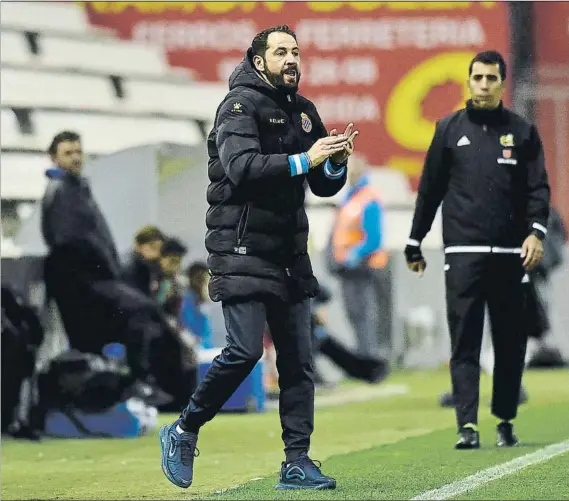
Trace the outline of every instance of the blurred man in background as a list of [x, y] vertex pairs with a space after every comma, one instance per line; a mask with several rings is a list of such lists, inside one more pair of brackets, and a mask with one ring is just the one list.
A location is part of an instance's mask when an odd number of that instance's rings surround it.
[[132, 377], [138, 384], [141, 394], [150, 397], [155, 394], [158, 402], [166, 399], [158, 389], [156, 384], [168, 393], [167, 380], [159, 379], [166, 359], [170, 374], [177, 374], [175, 388], [180, 388], [181, 371], [179, 342], [174, 336], [155, 301], [122, 280], [120, 264], [114, 241], [106, 220], [92, 194], [87, 179], [82, 176], [83, 152], [79, 134], [65, 130], [54, 137], [48, 151], [54, 166], [46, 172], [49, 180], [42, 203], [42, 233], [49, 252], [45, 261], [44, 272], [47, 295], [55, 300], [71, 347], [81, 352], [102, 355], [104, 346], [117, 342], [126, 345], [127, 361]]
[[391, 350], [390, 330], [391, 326], [391, 301], [390, 278], [388, 267], [388, 254], [383, 248], [384, 223], [383, 218], [383, 206], [380, 196], [375, 188], [371, 186], [366, 165], [361, 159], [351, 162], [348, 176], [349, 190], [344, 201], [337, 211], [336, 219], [332, 230], [330, 256], [333, 261], [332, 269], [340, 279], [345, 307], [350, 322], [356, 335], [359, 355], [378, 357], [386, 361], [390, 360]]
[[250, 372], [263, 354], [263, 331], [267, 321], [276, 347], [280, 390], [280, 411], [286, 459], [282, 464], [278, 489], [334, 489], [337, 481], [324, 475], [308, 455], [313, 426], [314, 404], [313, 362], [310, 323], [310, 298], [316, 294], [318, 287], [307, 251], [308, 222], [304, 206], [304, 182], [318, 196], [333, 196], [345, 185], [347, 160], [353, 151], [353, 142], [358, 133], [351, 123], [340, 136], [333, 130], [329, 137], [313, 103], [296, 94], [301, 73], [300, 53], [295, 34], [285, 25], [260, 32], [229, 80], [230, 91], [218, 109], [213, 129], [208, 138], [209, 175], [206, 247], [209, 251], [208, 266], [212, 274], [209, 289], [212, 300], [222, 302], [227, 331], [227, 345], [212, 364], [179, 420], [161, 429], [162, 467], [167, 478], [178, 487], [187, 488], [193, 481], [193, 462], [200, 427], [213, 418]]
[[[93, 197], [87, 179], [82, 176], [83, 154], [80, 136], [73, 131], [63, 131], [54, 137], [48, 151], [54, 167], [47, 171], [48, 184], [42, 203], [42, 233], [49, 252], [45, 262], [45, 281], [48, 295], [55, 299], [71, 346], [81, 351], [99, 353], [105, 344], [120, 340], [129, 346], [128, 352], [129, 364], [135, 377], [144, 379], [149, 371], [148, 348], [149, 339], [136, 329], [128, 329], [123, 315], [118, 313], [122, 304], [116, 294], [120, 276], [120, 265], [116, 248], [106, 220]], [[125, 300], [137, 301], [136, 295], [130, 296], [125, 289]]]
[[165, 237], [157, 227], [148, 225], [141, 228], [135, 235], [134, 249], [122, 269], [121, 276], [124, 281], [131, 286], [139, 290], [148, 297], [154, 297], [158, 290], [159, 266], [159, 261]]
[[408, 268], [422, 275], [427, 265], [419, 246], [430, 229], [439, 205], [443, 202], [443, 231], [447, 311], [452, 351], [450, 366], [459, 437], [455, 449], [479, 448], [478, 417], [481, 350], [485, 305], [488, 305], [495, 358], [492, 403], [492, 412], [500, 421], [497, 427], [497, 446], [513, 446], [518, 444], [511, 421], [517, 414], [528, 332], [524, 317], [524, 282], [543, 256], [543, 240], [547, 232], [550, 196], [541, 141], [536, 128], [503, 106], [501, 98], [505, 87], [506, 65], [502, 56], [494, 50], [478, 54], [470, 63], [468, 85], [472, 96], [465, 108], [444, 118], [437, 123], [434, 137], [427, 154], [421, 178], [410, 237], [405, 252]]

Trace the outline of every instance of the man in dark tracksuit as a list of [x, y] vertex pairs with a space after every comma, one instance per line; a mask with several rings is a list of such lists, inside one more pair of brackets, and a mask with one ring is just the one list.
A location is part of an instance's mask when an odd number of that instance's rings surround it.
[[409, 268], [422, 274], [426, 265], [419, 247], [430, 228], [436, 212], [442, 200], [442, 207], [447, 313], [452, 349], [450, 368], [460, 437], [456, 449], [479, 448], [478, 417], [480, 368], [479, 364], [485, 305], [488, 305], [495, 358], [492, 413], [502, 421], [497, 426], [499, 447], [518, 444], [510, 421], [516, 417], [528, 334], [523, 321], [524, 299], [522, 280], [527, 280], [526, 272], [534, 268], [543, 256], [543, 246], [549, 211], [549, 190], [541, 142], [536, 128], [503, 106], [501, 100], [506, 72], [504, 60], [497, 52], [480, 53], [472, 61], [469, 70], [469, 86], [472, 97], [465, 108], [439, 121], [426, 160], [420, 183], [411, 233], [405, 252]]
[[[65, 131], [55, 136], [49, 151], [55, 166], [45, 172], [49, 180], [42, 202], [41, 223], [43, 237], [49, 251], [44, 268], [47, 293], [57, 304], [71, 347], [81, 351], [98, 353], [106, 342], [114, 341], [114, 329], [110, 328], [106, 317], [98, 306], [106, 300], [106, 293], [97, 289], [96, 284], [114, 281], [120, 276], [120, 264], [116, 248], [106, 220], [93, 197], [87, 180], [81, 175], [83, 160], [80, 138], [75, 132]], [[139, 367], [145, 364], [138, 360], [135, 365]]]
[[227, 345], [213, 363], [179, 420], [161, 429], [162, 467], [168, 479], [178, 487], [189, 488], [193, 478], [193, 460], [199, 428], [213, 417], [246, 377], [263, 354], [263, 330], [267, 321], [276, 348], [280, 391], [280, 413], [286, 457], [281, 469], [279, 488], [335, 488], [335, 480], [324, 475], [307, 454], [313, 429], [314, 399], [311, 335], [310, 297], [315, 297], [318, 287], [307, 252], [308, 221], [304, 208], [305, 181], [317, 196], [333, 196], [346, 184], [346, 160], [353, 150], [352, 123], [341, 136], [332, 131], [328, 137], [314, 105], [296, 93], [300, 72], [300, 57], [295, 35], [287, 26], [280, 26], [258, 33], [247, 53], [230, 78], [230, 91], [218, 109], [213, 129], [208, 137], [209, 175], [206, 247], [209, 252], [208, 265], [211, 275], [209, 289], [212, 300], [221, 301], [227, 329]]
[[44, 277], [48, 296], [55, 300], [71, 347], [79, 351], [100, 354], [107, 343], [120, 342], [127, 346], [127, 361], [138, 390], [144, 395], [162, 401], [170, 398], [153, 385], [152, 373], [166, 352], [170, 358], [169, 371], [176, 371], [182, 364], [175, 364], [175, 356], [180, 354], [180, 348], [168, 328], [155, 301], [120, 280], [120, 263], [114, 241], [106, 220], [92, 194], [87, 180], [82, 176], [83, 154], [79, 135], [71, 131], [64, 131], [54, 137], [48, 152], [55, 166], [47, 171], [49, 181], [42, 202], [41, 220], [43, 237], [49, 250], [44, 266]]

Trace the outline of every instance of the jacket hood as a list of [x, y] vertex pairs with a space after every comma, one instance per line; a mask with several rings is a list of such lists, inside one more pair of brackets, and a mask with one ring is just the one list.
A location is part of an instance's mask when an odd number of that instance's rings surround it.
[[241, 86], [253, 88], [265, 94], [283, 96], [289, 95], [293, 98], [297, 91], [286, 91], [272, 87], [269, 83], [265, 81], [261, 74], [255, 69], [253, 62], [253, 56], [252, 49], [249, 47], [242, 61], [236, 66], [229, 79], [229, 89], [232, 90], [237, 87]]

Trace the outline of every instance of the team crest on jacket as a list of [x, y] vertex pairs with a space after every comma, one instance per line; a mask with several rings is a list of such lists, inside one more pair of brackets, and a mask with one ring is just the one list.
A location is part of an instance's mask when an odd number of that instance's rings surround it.
[[312, 129], [312, 123], [310, 119], [307, 114], [303, 113], [301, 113], [301, 125], [303, 130], [307, 133], [309, 133]]
[[512, 158], [512, 150], [510, 149], [503, 149], [502, 152], [503, 157], [497, 159], [498, 164], [502, 164], [515, 165], [518, 163], [516, 159]]
[[509, 133], [511, 134], [504, 135], [500, 137], [500, 144], [504, 147], [513, 147], [514, 145], [514, 138], [513, 134]]

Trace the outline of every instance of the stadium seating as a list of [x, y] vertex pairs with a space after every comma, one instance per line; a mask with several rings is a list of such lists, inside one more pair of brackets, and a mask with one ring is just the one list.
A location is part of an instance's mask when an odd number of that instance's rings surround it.
[[29, 65], [33, 64], [33, 56], [28, 46], [25, 36], [22, 32], [14, 31], [2, 31], [0, 34], [0, 47], [1, 61], [2, 65], [8, 64]]
[[[2, 108], [0, 111], [1, 125], [1, 134], [0, 136], [2, 149], [12, 149], [33, 150], [38, 149], [39, 146], [35, 137], [28, 135], [24, 135], [21, 131], [16, 115], [11, 109]], [[4, 159], [2, 156], [2, 161], [4, 164]]]
[[42, 197], [44, 192], [47, 180], [44, 174], [49, 165], [49, 159], [46, 154], [20, 153], [2, 152], [2, 167], [0, 171], [1, 176], [0, 180], [1, 184], [1, 198], [9, 200], [36, 200]]
[[210, 121], [215, 114], [217, 105], [221, 102], [228, 90], [227, 84], [182, 84], [170, 82], [147, 81], [131, 78], [127, 78], [124, 84], [125, 98], [122, 105], [122, 109], [133, 112], [141, 112], [162, 113], [189, 116], [199, 120]]
[[157, 47], [151, 47], [141, 44], [112, 39], [81, 38], [68, 38], [46, 34], [41, 34], [38, 43], [40, 50], [38, 61], [43, 67], [69, 69], [103, 73], [109, 75], [132, 75], [139, 74], [155, 76], [166, 75], [171, 71], [164, 52]]
[[85, 147], [89, 153], [98, 154], [109, 153], [131, 147], [162, 142], [168, 142], [194, 145], [203, 140], [198, 125], [189, 121], [165, 118], [151, 117], [142, 120], [135, 117], [36, 110], [32, 116], [32, 124], [39, 142], [43, 144], [45, 149], [55, 134], [64, 128], [74, 130], [81, 134]]
[[14, 2], [1, 2], [2, 26], [36, 32], [41, 32], [48, 31], [72, 34], [84, 34], [90, 31], [89, 22], [85, 11], [82, 6], [70, 2], [66, 3], [46, 2], [34, 2], [33, 5], [27, 2]]
[[111, 80], [103, 76], [72, 74], [61, 72], [48, 72], [29, 69], [11, 68], [7, 67], [2, 69], [0, 76], [0, 83], [2, 90], [2, 105], [6, 107], [21, 108], [58, 108], [65, 109], [111, 111], [115, 109], [118, 102], [113, 89]]
[[[83, 136], [85, 152], [90, 155], [104, 154], [135, 146], [165, 142], [195, 145], [204, 141], [203, 133], [198, 121], [210, 121], [226, 91], [225, 85], [195, 83], [190, 79], [191, 72], [170, 67], [163, 49], [118, 39], [111, 30], [91, 26], [83, 6], [73, 3], [37, 2], [32, 5], [24, 2], [1, 2], [1, 74], [2, 102], [1, 106], [2, 199], [26, 200], [41, 197], [45, 183], [44, 170], [49, 161], [45, 151], [54, 134], [64, 129], [75, 129]], [[14, 110], [21, 110], [17, 117]]]

